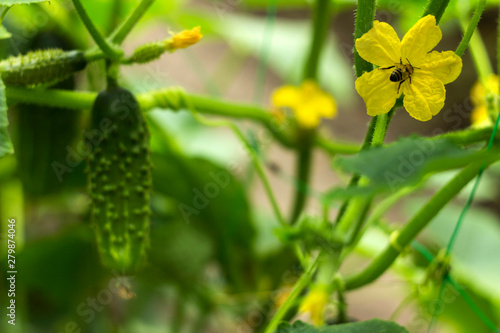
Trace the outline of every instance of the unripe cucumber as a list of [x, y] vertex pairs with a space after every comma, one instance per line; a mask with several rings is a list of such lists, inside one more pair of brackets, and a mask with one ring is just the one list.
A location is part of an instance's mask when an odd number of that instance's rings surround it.
[[15, 57], [10, 57], [0, 62], [0, 71], [2, 80], [9, 85], [17, 85], [34, 86], [43, 84], [52, 83], [68, 78], [75, 72], [84, 69], [87, 63], [83, 52], [79, 51], [64, 51], [60, 49], [46, 49], [48, 50], [31, 51], [26, 54]]
[[92, 218], [96, 233], [99, 250], [103, 262], [107, 267], [123, 272], [132, 272], [139, 268], [144, 259], [149, 240], [149, 220], [150, 210], [149, 205], [151, 182], [151, 166], [149, 152], [149, 137], [147, 126], [135, 97], [127, 90], [120, 88], [111, 88], [100, 93], [94, 103], [92, 111], [92, 131], [102, 131], [102, 139], [89, 156], [88, 164], [89, 184], [89, 191], [92, 202], [91, 211]]
[[129, 62], [134, 63], [147, 63], [157, 59], [161, 57], [161, 55], [165, 53], [167, 49], [166, 50], [165, 42], [152, 42], [141, 46], [135, 50], [132, 56], [129, 60]]

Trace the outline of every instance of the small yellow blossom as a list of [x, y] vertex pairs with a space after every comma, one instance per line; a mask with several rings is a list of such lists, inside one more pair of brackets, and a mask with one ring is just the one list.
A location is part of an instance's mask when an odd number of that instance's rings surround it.
[[357, 91], [365, 101], [368, 115], [374, 116], [386, 113], [393, 107], [397, 99], [401, 94], [405, 95], [403, 103], [408, 113], [417, 120], [424, 121], [430, 120], [434, 116], [443, 108], [445, 99], [445, 90], [444, 85], [453, 81], [459, 76], [462, 68], [462, 60], [452, 51], [439, 52], [435, 51], [430, 52], [441, 39], [442, 35], [434, 16], [428, 15], [419, 20], [406, 34], [401, 41], [393, 28], [385, 22], [374, 21], [373, 28], [355, 41], [355, 47], [360, 56], [367, 61], [380, 67], [364, 74], [356, 80], [355, 87]]
[[311, 129], [318, 126], [321, 118], [332, 118], [336, 113], [336, 105], [335, 101], [329, 94], [324, 91], [312, 80], [305, 80], [300, 87], [288, 85], [281, 87], [274, 91], [272, 98], [272, 105], [277, 108], [282, 108], [286, 107], [292, 109], [299, 126], [307, 129]]
[[328, 291], [326, 287], [321, 285], [316, 285], [311, 289], [302, 302], [299, 311], [303, 313], [309, 312], [311, 319], [316, 326], [319, 326], [323, 324], [323, 313], [326, 306], [329, 300], [329, 295]]
[[175, 34], [172, 38], [171, 47], [173, 50], [178, 49], [186, 48], [200, 41], [203, 36], [201, 33], [201, 28], [202, 27], [198, 26], [190, 30], [185, 30], [179, 33]]
[[492, 74], [486, 78], [486, 87], [479, 81], [475, 83], [471, 90], [471, 100], [474, 107], [471, 114], [471, 122], [472, 126], [477, 128], [489, 126], [493, 125], [493, 124], [488, 114], [488, 110], [486, 100], [487, 95], [490, 94], [494, 96], [498, 93], [498, 79], [497, 75]]

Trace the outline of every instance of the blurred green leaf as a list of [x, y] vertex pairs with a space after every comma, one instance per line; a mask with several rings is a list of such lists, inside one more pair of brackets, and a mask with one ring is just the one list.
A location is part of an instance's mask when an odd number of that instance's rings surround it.
[[151, 228], [151, 249], [149, 252], [149, 260], [154, 269], [160, 269], [164, 271], [169, 280], [173, 280], [187, 287], [191, 287], [193, 283], [199, 283], [206, 265], [212, 257], [214, 253], [214, 245], [212, 240], [199, 230], [179, 220], [157, 223], [153, 224]]
[[184, 223], [199, 227], [214, 238], [217, 246], [217, 256], [229, 276], [237, 280], [238, 275], [251, 269], [252, 248], [255, 231], [250, 219], [249, 208], [243, 189], [237, 180], [226, 170], [206, 160], [199, 158], [189, 158], [172, 152], [153, 155], [153, 180], [154, 190], [178, 201], [177, 208], [184, 219]]
[[363, 151], [355, 156], [338, 158], [335, 163], [345, 171], [363, 175], [370, 179], [370, 187], [375, 191], [382, 191], [393, 190], [399, 187], [415, 184], [422, 180], [424, 176], [430, 173], [448, 170], [465, 166], [474, 161], [478, 163], [495, 160], [500, 157], [497, 151], [493, 152], [466, 150], [446, 140], [435, 140], [416, 137], [408, 137], [386, 146]]
[[7, 130], [8, 124], [7, 111], [8, 107], [7, 106], [7, 102], [5, 92], [5, 87], [4, 83], [0, 79], [0, 158], [8, 154], [12, 154], [14, 152], [12, 143], [9, 135]]
[[205, 159], [185, 157], [178, 149], [176, 143], [153, 121], [151, 125], [152, 137], [162, 142], [152, 145], [154, 153], [152, 157], [153, 165], [153, 184], [154, 190], [177, 201], [176, 209], [187, 225], [199, 228], [212, 237], [216, 246], [216, 255], [226, 274], [236, 286], [241, 287], [252, 280], [253, 245], [255, 237], [255, 229], [250, 217], [250, 210], [243, 187], [227, 170]]
[[281, 324], [278, 328], [277, 333], [369, 333], [408, 333], [408, 331], [403, 327], [393, 322], [377, 319], [367, 320], [367, 321], [352, 323], [329, 326], [319, 328], [304, 323], [300, 321], [297, 321], [292, 324], [286, 323]]

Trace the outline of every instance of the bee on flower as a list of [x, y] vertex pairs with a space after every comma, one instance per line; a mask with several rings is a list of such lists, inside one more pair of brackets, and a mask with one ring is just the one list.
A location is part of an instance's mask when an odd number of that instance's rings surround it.
[[384, 22], [374, 21], [373, 28], [355, 41], [355, 47], [358, 53], [362, 58], [379, 67], [369, 72], [366, 72], [355, 81], [355, 88], [365, 102], [368, 115], [375, 116], [389, 112], [399, 97], [404, 94], [403, 104], [408, 113], [414, 118], [421, 121], [428, 121], [443, 108], [445, 99], [445, 89], [444, 85], [453, 81], [459, 76], [462, 68], [462, 59], [452, 51], [439, 52], [435, 51], [430, 52], [442, 38], [441, 30], [436, 24], [435, 16], [427, 15], [419, 20], [406, 34], [401, 41], [391, 26]]

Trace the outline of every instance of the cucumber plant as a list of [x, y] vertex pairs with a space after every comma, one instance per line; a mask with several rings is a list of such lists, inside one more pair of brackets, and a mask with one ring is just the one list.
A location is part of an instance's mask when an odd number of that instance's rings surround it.
[[[144, 44], [127, 57], [120, 45], [154, 0], [140, 0], [130, 15], [107, 37], [102, 35], [80, 0], [71, 1], [96, 45], [83, 51], [40, 50], [0, 61], [0, 158], [8, 152], [6, 100], [91, 111], [90, 129], [100, 137], [88, 147], [87, 164], [88, 193], [91, 200], [90, 214], [102, 263], [110, 269], [129, 275], [144, 266], [149, 245], [151, 180], [149, 133], [143, 113], [156, 107], [172, 111], [187, 109], [205, 126], [230, 126], [244, 146], [262, 183], [280, 230], [264, 221], [258, 225], [262, 234], [254, 252], [251, 231], [242, 221], [262, 214], [247, 214], [247, 202], [236, 186], [228, 186], [234, 177], [225, 177], [229, 182], [221, 182], [215, 170], [197, 159], [187, 163], [181, 154], [165, 154], [155, 159], [158, 204], [180, 228], [169, 228], [170, 246], [163, 246], [164, 237], [159, 232], [152, 237], [156, 250], [146, 273], [153, 273], [163, 266], [168, 274], [185, 278], [184, 251], [174, 252], [186, 246], [179, 231], [189, 229], [176, 218], [206, 222], [203, 229], [217, 229], [214, 261], [223, 269], [209, 270], [216, 278], [199, 287], [194, 284], [207, 276], [203, 266], [192, 265], [190, 281], [181, 288], [177, 313], [171, 331], [182, 332], [184, 298], [199, 298], [201, 321], [192, 327], [194, 332], [221, 302], [240, 303], [242, 295], [234, 292], [238, 287], [254, 300], [260, 307], [258, 325], [249, 314], [247, 331], [270, 333], [363, 331], [403, 333], [407, 330], [391, 322], [373, 320], [350, 324], [347, 312], [346, 293], [372, 283], [382, 275], [411, 247], [430, 262], [424, 283], [414, 282], [419, 292], [439, 286], [438, 301], [447, 282], [465, 298], [469, 297], [454, 279], [465, 280], [464, 273], [449, 267], [452, 245], [485, 168], [500, 160], [497, 129], [499, 123], [496, 88], [473, 101], [485, 111], [486, 124], [421, 140], [416, 136], [385, 145], [387, 131], [396, 109], [403, 106], [418, 120], [429, 120], [443, 109], [446, 95], [445, 85], [457, 79], [462, 69], [461, 57], [468, 47], [486, 3], [479, 0], [469, 23], [466, 12], [456, 16], [465, 32], [456, 51], [430, 52], [443, 35], [438, 25], [449, 0], [430, 0], [421, 18], [401, 41], [390, 24], [375, 20], [377, 1], [357, 0], [354, 30], [354, 68], [358, 79], [350, 87], [364, 98], [368, 115], [373, 116], [363, 145], [338, 143], [324, 137], [318, 129], [321, 118], [332, 117], [337, 111], [335, 99], [320, 87], [320, 63], [329, 30], [332, 0], [314, 0], [310, 47], [305, 54], [300, 87], [288, 85], [276, 90], [272, 97], [273, 110], [186, 93], [181, 89], [163, 88], [136, 96], [118, 84], [120, 66], [149, 63], [163, 55], [195, 44], [202, 38], [199, 27], [184, 31], [164, 40]], [[289, 220], [284, 217], [261, 161], [259, 141], [250, 143], [233, 122], [206, 120], [200, 113], [253, 121], [270, 131], [272, 137], [295, 153], [294, 201]], [[474, 177], [476, 183], [442, 256], [436, 256], [414, 239]], [[403, 197], [422, 188], [427, 178], [441, 171], [463, 169], [437, 191], [403, 226], [385, 223], [386, 212]], [[347, 188], [341, 185], [319, 194], [309, 189], [314, 151], [317, 147], [335, 157], [334, 169], [352, 174]], [[61, 81], [95, 61], [105, 63], [107, 88], [98, 94], [92, 91], [78, 92], [57, 89], [52, 83]], [[485, 84], [493, 71], [479, 35], [470, 46], [480, 83]], [[340, 268], [355, 250], [373, 255], [371, 263], [357, 272], [346, 274]], [[304, 217], [305, 204], [313, 196], [319, 198], [322, 208], [321, 217]], [[227, 39], [245, 38], [238, 28], [232, 31], [222, 23], [211, 27]], [[299, 312], [309, 312], [318, 329], [300, 322], [283, 324]], [[260, 299], [263, 290], [275, 290], [286, 286], [286, 299], [273, 294], [271, 307]], [[334, 325], [325, 325], [326, 306], [334, 294], [337, 298]], [[414, 278], [422, 272], [418, 258], [399, 263]], [[265, 50], [277, 68], [285, 69], [286, 62]], [[336, 199], [340, 204], [335, 219], [331, 219], [329, 208]], [[375, 231], [379, 248], [363, 239], [371, 234], [366, 231]], [[8, 0], [7, 5], [40, 2], [45, 0]], [[265, 0], [270, 14], [276, 14], [277, 3]], [[261, 47], [273, 38], [253, 39]], [[162, 131], [152, 128], [156, 140], [160, 143]], [[200, 263], [213, 258], [200, 252]], [[281, 170], [270, 163], [270, 169], [279, 175]], [[480, 319], [491, 328], [485, 315], [479, 314]], [[163, 260], [165, 248], [172, 260]], [[484, 143], [484, 149], [477, 151], [477, 143]], [[200, 247], [196, 235], [190, 241]], [[264, 244], [271, 238], [280, 244]], [[8, 35], [0, 30], [0, 39]], [[339, 158], [339, 154], [356, 156]], [[174, 212], [176, 202], [180, 212]], [[500, 46], [497, 61], [500, 65]]]

